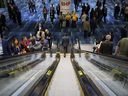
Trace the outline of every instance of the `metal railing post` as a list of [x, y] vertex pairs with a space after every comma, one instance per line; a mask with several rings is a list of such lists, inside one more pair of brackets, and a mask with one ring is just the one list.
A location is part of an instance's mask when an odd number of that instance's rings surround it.
[[78, 37], [78, 45], [79, 53], [79, 57], [81, 57], [81, 50], [80, 41]]

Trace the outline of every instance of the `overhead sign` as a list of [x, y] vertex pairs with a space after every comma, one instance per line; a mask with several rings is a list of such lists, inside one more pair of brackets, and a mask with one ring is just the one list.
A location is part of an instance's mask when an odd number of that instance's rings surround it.
[[70, 12], [71, 2], [71, 0], [60, 0], [60, 12], [64, 13], [62, 14], [67, 14], [67, 12]]

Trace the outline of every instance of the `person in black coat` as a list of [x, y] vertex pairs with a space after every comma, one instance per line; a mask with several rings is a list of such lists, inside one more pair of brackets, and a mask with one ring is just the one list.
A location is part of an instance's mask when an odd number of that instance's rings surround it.
[[14, 23], [16, 23], [16, 10], [14, 6], [11, 6], [11, 14], [13, 22]]
[[79, 1], [78, 0], [74, 0], [75, 10], [76, 11], [77, 11], [79, 3]]
[[92, 20], [94, 15], [94, 8], [92, 8], [90, 14], [90, 20]]
[[102, 8], [97, 8], [97, 13], [98, 11], [97, 18], [98, 24], [100, 24], [102, 20], [103, 16], [103, 8], [101, 9]]
[[122, 6], [121, 9], [120, 16], [124, 17], [125, 11], [125, 6]]
[[104, 22], [106, 23], [107, 11], [107, 7], [105, 5], [103, 8], [103, 14]]
[[0, 37], [3, 38], [3, 34], [2, 31], [3, 33], [2, 25], [0, 22]]
[[5, 26], [6, 28], [6, 20], [5, 15], [4, 15], [0, 13], [0, 22], [4, 28]]
[[15, 4], [14, 0], [10, 0], [10, 3], [15, 5]]
[[83, 3], [82, 8], [82, 13], [84, 13], [86, 9], [85, 3]]
[[51, 23], [53, 24], [54, 23], [55, 15], [55, 9], [53, 3], [50, 8], [50, 15]]
[[96, 5], [99, 9], [101, 6], [102, 5], [100, 0], [97, 0]]
[[91, 34], [95, 35], [93, 34], [95, 34], [96, 27], [97, 29], [97, 24], [96, 17], [93, 17], [93, 18], [90, 22], [91, 27], [90, 25], [91, 29]]
[[106, 2], [106, 0], [103, 0], [103, 8], [105, 6]]
[[88, 14], [90, 10], [90, 6], [87, 2], [87, 13], [85, 14]]
[[17, 16], [17, 23], [20, 25], [22, 25], [21, 14], [21, 13], [18, 9], [16, 14]]
[[111, 40], [111, 36], [110, 35], [106, 35], [106, 40], [102, 42], [99, 49], [99, 53], [106, 55], [112, 55], [113, 51], [113, 43], [109, 40]]
[[56, 7], [57, 14], [59, 17], [60, 11], [60, 7], [59, 3]]
[[126, 26], [122, 27], [121, 28], [120, 30], [121, 34], [121, 39], [127, 37], [128, 32]]
[[66, 34], [65, 34], [62, 39], [62, 44], [64, 51], [64, 57], [68, 51], [69, 41], [69, 36]]
[[36, 12], [36, 6], [35, 1], [32, 1], [32, 12]]
[[48, 41], [49, 47], [51, 50], [52, 46], [52, 37], [51, 32], [49, 32], [46, 28], [45, 30], [45, 36]]
[[115, 4], [114, 11], [114, 15], [115, 19], [118, 19], [120, 11], [120, 8], [119, 4]]
[[0, 34], [2, 39], [3, 37], [3, 30], [7, 29], [8, 27], [6, 25], [6, 19], [4, 15], [0, 13]]
[[80, 17], [80, 19], [83, 14], [83, 12], [84, 14], [87, 8], [86, 7], [84, 2], [82, 5], [82, 9]]
[[7, 7], [10, 20], [11, 18], [12, 20], [12, 16], [11, 5], [8, 1], [7, 3]]
[[32, 1], [30, 0], [28, 1], [28, 5], [30, 13], [32, 12]]

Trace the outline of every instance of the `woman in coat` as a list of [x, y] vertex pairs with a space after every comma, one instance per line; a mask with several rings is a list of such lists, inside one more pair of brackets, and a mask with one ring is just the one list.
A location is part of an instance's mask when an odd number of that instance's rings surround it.
[[88, 17], [87, 17], [83, 23], [84, 34], [84, 38], [87, 38], [85, 37], [90, 36], [90, 23]]

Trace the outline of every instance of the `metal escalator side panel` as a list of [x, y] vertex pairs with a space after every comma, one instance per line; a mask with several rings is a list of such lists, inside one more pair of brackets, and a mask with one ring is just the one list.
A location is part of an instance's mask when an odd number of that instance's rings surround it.
[[26, 96], [30, 95], [28, 96], [44, 96], [48, 86], [49, 86], [49, 84], [54, 73], [58, 65], [59, 61], [60, 60], [55, 60], [51, 66], [49, 66], [49, 67], [44, 75], [40, 80], [31, 91], [31, 93], [30, 94], [26, 93], [29, 94]]
[[77, 77], [74, 72], [74, 71], [73, 67], [71, 63], [70, 56], [68, 53], [65, 58], [62, 54], [61, 57], [61, 59], [59, 64], [52, 79], [45, 95], [46, 96], [84, 96], [81, 91]]

